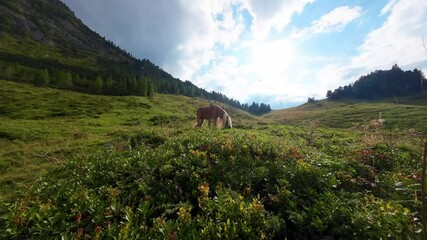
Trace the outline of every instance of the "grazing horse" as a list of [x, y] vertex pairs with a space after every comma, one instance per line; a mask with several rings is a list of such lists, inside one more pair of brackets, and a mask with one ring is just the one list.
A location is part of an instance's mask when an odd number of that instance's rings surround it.
[[201, 127], [204, 121], [204, 120], [208, 120], [208, 124], [210, 127], [211, 120], [214, 120], [215, 126], [218, 127], [218, 118], [221, 118], [223, 122], [223, 126], [226, 127], [232, 128], [232, 123], [231, 118], [226, 111], [221, 108], [221, 107], [214, 105], [211, 104], [209, 107], [200, 107], [197, 111], [197, 123], [196, 127]]

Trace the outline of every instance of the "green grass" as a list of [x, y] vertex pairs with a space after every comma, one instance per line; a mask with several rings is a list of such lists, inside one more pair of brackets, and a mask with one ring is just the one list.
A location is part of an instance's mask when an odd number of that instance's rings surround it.
[[348, 128], [353, 126], [353, 124], [364, 124], [374, 119], [378, 119], [380, 114], [385, 121], [386, 127], [392, 129], [398, 128], [403, 129], [413, 128], [419, 131], [427, 132], [427, 96], [418, 96], [401, 98], [398, 105], [393, 98], [380, 101], [365, 101], [351, 100], [339, 101], [323, 100], [312, 103], [307, 103], [297, 107], [281, 110], [277, 110], [270, 113], [265, 117], [280, 123], [297, 125], [310, 121], [319, 121], [321, 126], [336, 128]]
[[[167, 138], [193, 128], [196, 122], [195, 112], [198, 107], [208, 105], [208, 101], [181, 96], [156, 94], [152, 99], [132, 96], [120, 97], [112, 97], [92, 95], [47, 88], [39, 88], [29, 85], [0, 80], [0, 190], [2, 194], [0, 198], [8, 198], [13, 197], [15, 188], [19, 185], [30, 183], [38, 176], [59, 165], [63, 164], [69, 158], [73, 158], [93, 152], [105, 150], [108, 146], [116, 148], [122, 148], [130, 141], [138, 141], [143, 145], [143, 138], [149, 139], [153, 137]], [[226, 108], [232, 116], [237, 116], [234, 127], [249, 128], [259, 121], [240, 110]]]
[[[264, 118], [250, 116], [242, 111], [224, 106], [233, 119], [233, 129], [220, 130], [207, 128], [195, 129], [197, 107], [208, 105], [207, 101], [175, 95], [156, 95], [152, 98], [98, 96], [21, 84], [0, 80], [0, 192], [0, 238], [10, 239], [51, 238], [71, 238], [165, 239], [169, 238], [208, 239], [380, 239], [420, 239], [421, 220], [420, 183], [422, 143], [425, 139], [407, 129], [409, 109], [412, 118], [421, 119], [425, 106], [421, 104], [402, 104], [395, 106], [385, 102], [367, 103], [322, 101], [283, 111], [276, 111]], [[342, 129], [378, 116], [378, 109], [387, 109], [382, 115], [388, 122], [391, 115], [396, 117], [396, 124], [405, 131], [385, 131], [382, 127]], [[293, 126], [284, 123], [284, 112], [298, 125]], [[422, 100], [407, 99], [418, 103]], [[329, 125], [341, 128], [325, 128]]]

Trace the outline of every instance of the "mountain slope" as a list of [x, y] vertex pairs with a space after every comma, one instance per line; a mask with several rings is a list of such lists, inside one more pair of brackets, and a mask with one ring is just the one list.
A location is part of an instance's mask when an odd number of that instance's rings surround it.
[[[82, 83], [81, 79], [75, 78], [86, 78], [88, 82], [94, 81], [97, 76], [110, 77], [116, 82], [126, 82], [126, 78], [147, 76], [160, 86], [163, 80], [175, 86], [184, 85], [181, 81], [173, 77], [146, 59], [142, 60], [136, 59], [132, 56], [90, 29], [76, 17], [72, 11], [63, 3], [58, 0], [42, 0], [38, 1], [22, 0], [0, 1], [0, 59], [2, 63], [2, 78], [31, 83], [38, 77], [38, 71], [45, 69], [49, 71], [50, 80], [47, 85], [82, 91], [90, 91], [88, 87], [89, 83]], [[72, 81], [66, 84], [58, 84], [55, 80], [61, 77], [60, 71], [72, 73]]]
[[[39, 67], [50, 67], [54, 63], [55, 67], [62, 68], [69, 70], [79, 70], [90, 75], [108, 72], [114, 74], [119, 74], [116, 70], [117, 67], [124, 67], [128, 70], [136, 71], [136, 60], [126, 53], [111, 43], [106, 41], [97, 34], [91, 30], [78, 19], [74, 15], [62, 2], [54, 0], [30, 1], [26, 0], [20, 1], [13, 1], [1, 1], [0, 6], [1, 20], [0, 18], [1, 34], [1, 43], [0, 48], [2, 59], [9, 60], [16, 58], [21, 58], [24, 65]], [[108, 64], [112, 65], [113, 69], [107, 69]], [[37, 60], [38, 66], [31, 60]]]
[[[196, 86], [188, 81], [183, 82], [167, 73], [147, 59], [139, 60], [104, 38], [90, 29], [80, 20], [74, 14], [65, 4], [58, 0], [0, 0], [0, 78], [43, 86], [57, 87], [70, 90], [108, 95], [150, 95], [154, 92], [170, 94], [177, 94], [214, 100], [225, 103], [244, 110], [259, 113], [260, 107], [254, 110], [248, 106], [229, 98], [221, 93], [209, 92]], [[269, 105], [267, 111], [263, 111], [262, 114], [271, 110]]]

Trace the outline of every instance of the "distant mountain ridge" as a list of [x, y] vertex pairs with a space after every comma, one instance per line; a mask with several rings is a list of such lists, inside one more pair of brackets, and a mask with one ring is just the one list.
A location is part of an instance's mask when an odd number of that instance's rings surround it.
[[31, 83], [41, 86], [48, 86], [98, 94], [119, 95], [137, 95], [146, 96], [155, 92], [169, 94], [179, 94], [194, 97], [200, 97], [210, 100], [215, 100], [250, 112], [259, 115], [271, 111], [270, 105], [261, 103], [243, 104], [217, 92], [209, 92], [196, 86], [188, 81], [183, 82], [167, 73], [147, 59], [139, 60], [130, 54], [90, 29], [62, 2], [58, 0], [0, 0], [0, 78], [21, 82]]

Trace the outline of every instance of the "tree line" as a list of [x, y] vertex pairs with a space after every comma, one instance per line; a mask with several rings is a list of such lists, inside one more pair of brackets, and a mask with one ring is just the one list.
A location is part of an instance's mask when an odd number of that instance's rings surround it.
[[54, 68], [45, 68], [41, 69], [29, 67], [18, 63], [12, 63], [4, 61], [0, 61], [1, 65], [0, 70], [0, 78], [26, 83], [30, 83], [39, 86], [46, 86], [94, 94], [120, 96], [129, 95], [152, 97], [154, 93], [184, 95], [190, 97], [199, 97], [204, 99], [217, 101], [248, 112], [255, 115], [260, 115], [265, 114], [271, 111], [270, 105], [262, 103], [253, 102], [250, 106], [248, 103], [241, 103], [235, 99], [229, 98], [221, 93], [213, 91], [209, 92], [196, 86], [189, 81], [182, 81], [173, 77], [156, 66], [147, 60], [138, 61], [139, 67], [142, 69], [141, 74], [130, 75], [121, 77], [117, 74], [108, 73], [95, 75], [94, 73], [80, 74], [68, 69]]
[[404, 71], [395, 63], [390, 70], [377, 70], [361, 77], [353, 83], [336, 89], [327, 91], [326, 97], [333, 100], [345, 98], [350, 98], [371, 99], [392, 97], [409, 95], [418, 93], [427, 90], [427, 84], [425, 76], [418, 68], [411, 71]]

